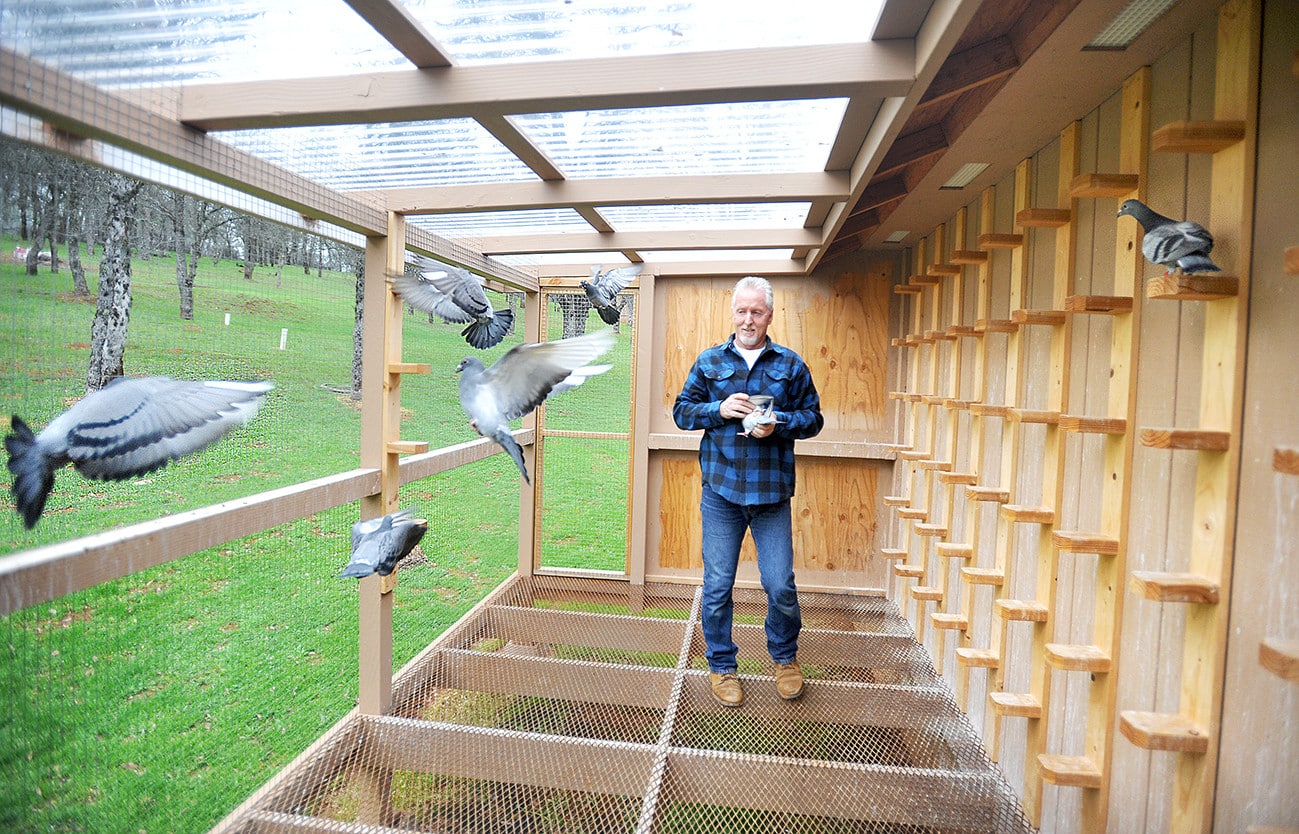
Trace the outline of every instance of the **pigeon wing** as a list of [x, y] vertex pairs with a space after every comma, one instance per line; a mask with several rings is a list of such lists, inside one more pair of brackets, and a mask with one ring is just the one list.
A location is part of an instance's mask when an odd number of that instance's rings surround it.
[[439, 289], [429, 277], [439, 275], [430, 271], [419, 276], [409, 275], [398, 276], [392, 279], [392, 284], [397, 293], [406, 301], [419, 310], [437, 315], [447, 322], [463, 324], [473, 321], [474, 317], [457, 305], [451, 296]]
[[264, 396], [274, 386], [269, 382], [179, 381], [164, 377], [122, 379], [90, 395], [50, 424], [42, 434], [65, 438], [67, 456], [81, 473], [91, 479], [116, 480], [152, 472], [174, 459], [204, 449], [233, 428], [248, 421], [257, 411]]
[[554, 387], [565, 380], [577, 369], [587, 365], [607, 351], [614, 343], [615, 335], [612, 329], [605, 329], [586, 335], [548, 342], [522, 344], [513, 348], [482, 374], [481, 384], [490, 387], [500, 412], [508, 420], [513, 420], [535, 409], [549, 394]]
[[492, 309], [482, 285], [477, 278], [466, 270], [447, 265], [444, 274], [433, 273], [429, 279], [434, 286], [449, 297], [457, 307], [475, 319], [482, 320], [492, 316]]
[[594, 282], [601, 291], [601, 295], [611, 303], [614, 297], [628, 286], [632, 280], [643, 270], [643, 264], [636, 264], [606, 271], [601, 275], [596, 276]]

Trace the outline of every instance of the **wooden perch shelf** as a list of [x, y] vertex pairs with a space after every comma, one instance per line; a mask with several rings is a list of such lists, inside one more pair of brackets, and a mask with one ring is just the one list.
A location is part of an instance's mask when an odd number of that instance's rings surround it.
[[903, 578], [918, 578], [923, 576], [924, 571], [923, 567], [917, 565], [897, 564], [893, 568], [896, 575]]
[[1012, 311], [1011, 320], [1015, 323], [1021, 325], [1040, 325], [1053, 326], [1065, 324], [1067, 314], [1063, 311], [1051, 310], [1034, 310], [1020, 309]]
[[429, 443], [425, 441], [410, 441], [394, 440], [388, 442], [386, 448], [389, 454], [421, 454], [429, 451]]
[[913, 598], [920, 601], [926, 601], [941, 602], [943, 598], [943, 590], [937, 587], [921, 586], [914, 586], [910, 588], [910, 592]]
[[1215, 604], [1219, 602], [1219, 584], [1207, 577], [1196, 574], [1146, 571], [1133, 571], [1130, 577], [1129, 586], [1132, 591], [1148, 599], [1160, 602], [1178, 602], [1208, 604]]
[[961, 275], [961, 266], [956, 263], [946, 263], [942, 264], [935, 264], [930, 266], [927, 271], [929, 276], [948, 277], [953, 277]]
[[1299, 683], [1299, 640], [1284, 640], [1277, 638], [1268, 638], [1261, 641], [1259, 651], [1259, 663], [1274, 674], [1291, 683]]
[[1099, 789], [1102, 785], [1102, 774], [1098, 767], [1087, 757], [1040, 753], [1038, 759], [1044, 781], [1063, 787], [1076, 787], [1088, 789]]
[[910, 461], [918, 461], [928, 459], [931, 453], [928, 450], [899, 451], [898, 457], [903, 460]]
[[977, 416], [986, 417], [1000, 417], [1004, 418], [1009, 416], [1011, 408], [1003, 404], [972, 403], [970, 407], [971, 413]]
[[927, 508], [921, 508], [901, 507], [897, 509], [897, 514], [900, 518], [916, 520], [925, 520], [928, 516], [928, 512]]
[[908, 555], [906, 549], [896, 548], [882, 548], [880, 551], [880, 558], [884, 560], [905, 560]]
[[1006, 503], [1009, 499], [1009, 490], [1004, 488], [983, 486], [972, 486], [967, 488], [966, 492], [967, 500], [979, 502]]
[[431, 374], [431, 363], [425, 363], [393, 362], [387, 365], [387, 372], [390, 374]]
[[1053, 667], [1066, 671], [1076, 671], [1100, 674], [1108, 673], [1111, 668], [1111, 657], [1098, 646], [1069, 644], [1047, 643], [1045, 649], [1046, 662]]
[[1133, 310], [1133, 299], [1128, 296], [1080, 295], [1066, 297], [1065, 310], [1072, 313], [1095, 314], [1109, 314], [1128, 313]]
[[999, 587], [1004, 583], [1004, 574], [1001, 570], [994, 568], [964, 567], [959, 570], [961, 575], [970, 585], [987, 585]]
[[917, 295], [922, 292], [922, 287], [906, 284], [893, 286], [893, 293], [901, 295]]
[[973, 558], [973, 545], [968, 543], [938, 543], [935, 547], [935, 552], [939, 557], [963, 559], [966, 560]]
[[937, 523], [917, 523], [914, 528], [916, 535], [944, 537], [948, 534], [948, 529], [945, 525]]
[[1046, 507], [1005, 504], [1000, 509], [1002, 516], [1011, 522], [1020, 523], [1049, 524], [1054, 522], [1054, 508]]
[[1014, 249], [1023, 246], [1023, 234], [995, 233], [985, 233], [978, 237], [978, 246], [983, 250], [1002, 249]]
[[972, 337], [980, 335], [972, 325], [953, 325], [946, 328], [949, 335], [960, 337]]
[[971, 401], [952, 398], [945, 403], [945, 405], [948, 409], [957, 410], [967, 410], [971, 407], [972, 403]]
[[927, 341], [947, 340], [954, 341], [957, 337], [945, 329], [941, 330], [928, 330], [924, 332], [924, 336]]
[[1100, 555], [1117, 555], [1119, 542], [1117, 538], [1098, 533], [1075, 531], [1052, 531], [1052, 544], [1059, 550], [1067, 552], [1073, 552], [1094, 553]]
[[995, 602], [994, 606], [999, 616], [1008, 621], [1014, 621], [1046, 623], [1050, 612], [1044, 604], [1035, 601], [1009, 600], [1002, 599]]
[[1245, 125], [1243, 121], [1178, 121], [1160, 127], [1153, 134], [1151, 142], [1152, 150], [1160, 152], [1187, 153], [1215, 153], [1225, 149], [1241, 141], [1245, 135]]
[[1009, 412], [1008, 417], [1009, 421], [1025, 424], [1036, 424], [1057, 425], [1061, 417], [1060, 413], [1056, 411], [1013, 408]]
[[968, 630], [968, 618], [963, 615], [955, 613], [935, 612], [931, 614], [931, 620], [935, 629], [951, 629], [963, 631]]
[[910, 496], [884, 496], [882, 500], [885, 506], [897, 507], [908, 506], [910, 502]]
[[1236, 296], [1239, 291], [1239, 280], [1236, 276], [1212, 274], [1185, 274], [1175, 275], [1167, 274], [1150, 279], [1146, 287], [1146, 298], [1157, 300], [1218, 300]]
[[1228, 451], [1231, 438], [1230, 432], [1217, 430], [1198, 430], [1167, 428], [1147, 428], [1140, 431], [1140, 440], [1142, 445], [1153, 448], [1221, 452]]
[[977, 668], [995, 669], [999, 667], [999, 655], [994, 651], [990, 649], [957, 648], [956, 653], [958, 665]]
[[950, 461], [924, 460], [918, 462], [918, 469], [926, 471], [950, 471], [953, 467], [953, 463]]
[[967, 264], [981, 264], [985, 263], [989, 260], [989, 256], [986, 251], [978, 250], [955, 250], [950, 253], [949, 259], [951, 263], [960, 265]]
[[917, 274], [909, 277], [908, 282], [911, 285], [925, 287], [938, 286], [941, 282], [940, 276], [933, 274], [927, 274], [925, 275]]
[[1064, 226], [1072, 220], [1072, 212], [1068, 209], [1029, 208], [1018, 211], [1014, 219], [1017, 225], [1030, 228], [1054, 228]]
[[938, 477], [939, 482], [945, 484], [970, 486], [977, 484], [977, 474], [970, 472], [941, 472]]
[[1070, 196], [1074, 198], [1113, 198], [1124, 197], [1137, 189], [1140, 181], [1137, 174], [1116, 174], [1086, 173], [1078, 176], [1070, 183]]
[[1035, 696], [1025, 693], [1012, 693], [995, 691], [989, 693], [988, 698], [995, 713], [1004, 717], [1018, 717], [1036, 719], [1042, 716], [1041, 704]]
[[1082, 433], [1099, 434], [1122, 435], [1126, 433], [1126, 419], [1122, 418], [1083, 416], [1079, 415], [1061, 415], [1059, 423], [1060, 427], [1067, 431]]
[[1010, 333], [1017, 331], [1018, 325], [1012, 320], [999, 320], [981, 319], [976, 321], [975, 328], [976, 332], [985, 333], [999, 332]]
[[1180, 714], [1133, 711], [1122, 711], [1120, 715], [1120, 729], [1123, 735], [1137, 747], [1150, 750], [1171, 751], [1200, 754], [1208, 751], [1209, 734], [1200, 726]]
[[1289, 246], [1284, 251], [1283, 269], [1286, 274], [1295, 275], [1299, 275], [1299, 246]]

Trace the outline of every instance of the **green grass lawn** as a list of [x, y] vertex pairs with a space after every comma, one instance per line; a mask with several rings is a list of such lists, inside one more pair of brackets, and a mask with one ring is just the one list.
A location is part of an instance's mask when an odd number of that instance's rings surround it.
[[[0, 719], [0, 831], [202, 831], [217, 821], [353, 707], [357, 690], [357, 583], [336, 577], [347, 558], [349, 529], [359, 510], [353, 503], [0, 618], [0, 685], [7, 707]], [[277, 385], [258, 417], [208, 450], [140, 479], [117, 483], [89, 482], [69, 468], [59, 472], [45, 514], [34, 531], [25, 530], [9, 502], [0, 513], [0, 555], [356, 468], [360, 459], [359, 405], [334, 391], [350, 382], [354, 287], [351, 275], [261, 267], [250, 284], [235, 263], [202, 262], [195, 291], [195, 320], [180, 321], [172, 257], [143, 260], [133, 260], [133, 302], [126, 361], [128, 374], [169, 374], [183, 378], [269, 378]], [[394, 666], [406, 662], [514, 570], [517, 556], [519, 475], [504, 454], [403, 487], [402, 505], [416, 505], [432, 522], [420, 549], [423, 561], [403, 570], [394, 601]], [[29, 275], [5, 256], [0, 265], [0, 410], [25, 417], [37, 431], [82, 394], [95, 303], [73, 300], [70, 273]], [[626, 442], [561, 439], [547, 446], [543, 560], [547, 564], [622, 570], [625, 534]], [[429, 441], [432, 448], [474, 439], [456, 398], [455, 364], [470, 351], [455, 327], [409, 315], [404, 322], [404, 359], [432, 363], [432, 374], [404, 378], [402, 437]], [[624, 334], [609, 358], [615, 368], [551, 403], [552, 423], [570, 429], [627, 431], [630, 343]], [[516, 335], [483, 356], [492, 362], [519, 340]], [[288, 328], [287, 350], [279, 350], [281, 328]], [[2, 240], [0, 250], [8, 256], [15, 241]]]

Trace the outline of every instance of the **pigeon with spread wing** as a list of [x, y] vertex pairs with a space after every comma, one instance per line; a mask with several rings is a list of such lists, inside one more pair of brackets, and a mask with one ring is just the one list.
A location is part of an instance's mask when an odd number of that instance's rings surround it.
[[602, 271], [600, 266], [593, 267], [590, 281], [583, 280], [579, 282], [592, 305], [606, 324], [614, 325], [620, 321], [620, 312], [617, 305], [617, 297], [643, 269], [642, 263], [624, 267]]
[[360, 578], [374, 574], [389, 576], [403, 557], [409, 554], [419, 542], [427, 531], [428, 523], [426, 519], [410, 517], [413, 510], [408, 508], [376, 518], [355, 522], [351, 529], [351, 559], [340, 573], [340, 577], [353, 577]]
[[417, 263], [422, 272], [418, 275], [405, 274], [393, 278], [392, 283], [396, 292], [416, 309], [437, 315], [447, 322], [467, 325], [461, 332], [470, 345], [479, 349], [486, 349], [499, 344], [513, 327], [514, 314], [510, 309], [493, 310], [482, 284], [474, 275], [466, 270], [430, 259], [421, 257]]

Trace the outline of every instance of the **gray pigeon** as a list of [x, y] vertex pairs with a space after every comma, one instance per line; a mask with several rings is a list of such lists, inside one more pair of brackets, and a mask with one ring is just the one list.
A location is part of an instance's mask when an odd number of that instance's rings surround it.
[[340, 577], [365, 577], [376, 573], [381, 576], [389, 576], [403, 557], [409, 554], [427, 532], [428, 523], [426, 519], [410, 517], [413, 510], [408, 508], [381, 517], [355, 522], [351, 529], [351, 559], [340, 573]]
[[601, 272], [601, 266], [593, 267], [590, 282], [583, 280], [579, 282], [592, 305], [606, 324], [613, 325], [619, 323], [620, 315], [617, 305], [617, 295], [628, 286], [632, 279], [643, 270], [642, 263]]
[[513, 327], [514, 314], [510, 309], [493, 310], [481, 283], [475, 276], [466, 270], [421, 256], [417, 262], [422, 274], [416, 276], [405, 274], [393, 278], [392, 282], [396, 292], [416, 309], [435, 314], [452, 323], [468, 323], [461, 333], [470, 345], [479, 349], [487, 349], [500, 343]]
[[516, 345], [486, 370], [477, 356], [466, 357], [456, 369], [461, 375], [459, 386], [461, 404], [477, 433], [499, 443], [513, 458], [526, 484], [530, 482], [521, 450], [512, 437], [509, 422], [531, 412], [551, 394], [573, 387], [593, 375], [608, 370], [610, 366], [592, 366], [588, 364], [611, 348], [615, 340], [614, 330], [607, 328], [590, 334], [554, 341]]
[[1201, 225], [1192, 221], [1176, 221], [1155, 212], [1139, 200], [1129, 198], [1121, 206], [1116, 216], [1130, 216], [1136, 219], [1143, 228], [1142, 252], [1148, 261], [1177, 273], [1219, 272], [1220, 268], [1208, 257], [1214, 243], [1212, 235]]
[[11, 430], [3, 442], [9, 454], [8, 469], [14, 475], [12, 494], [28, 530], [37, 523], [52, 487], [56, 470], [70, 462], [87, 478], [99, 480], [120, 480], [157, 470], [172, 460], [203, 449], [255, 415], [265, 394], [275, 386], [268, 382], [178, 381], [164, 376], [120, 378], [91, 393], [49, 423], [37, 436], [18, 415], [12, 415]]
[[781, 422], [774, 416], [774, 398], [768, 395], [752, 395], [749, 400], [755, 405], [754, 410], [744, 416], [742, 420], [742, 431], [738, 433], [748, 437], [752, 431], [757, 425], [772, 424]]

